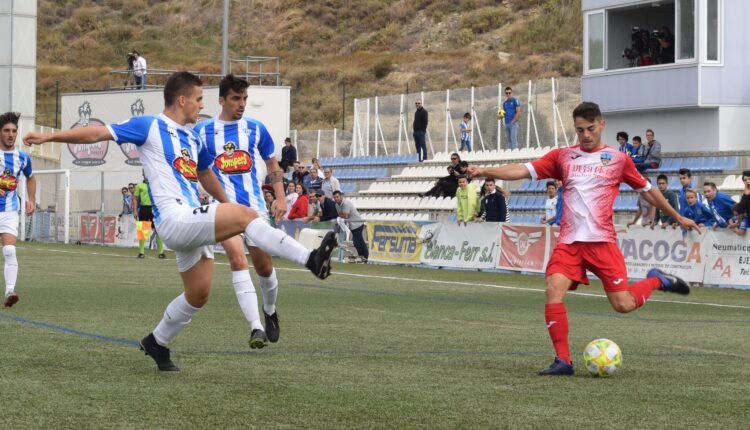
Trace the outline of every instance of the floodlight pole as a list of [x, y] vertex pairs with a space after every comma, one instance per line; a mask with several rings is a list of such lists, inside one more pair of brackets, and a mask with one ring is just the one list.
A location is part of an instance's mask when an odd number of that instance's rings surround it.
[[228, 37], [229, 15], [229, 0], [224, 0], [223, 5], [223, 11], [222, 34], [222, 66], [221, 70], [222, 76], [226, 76], [228, 72]]

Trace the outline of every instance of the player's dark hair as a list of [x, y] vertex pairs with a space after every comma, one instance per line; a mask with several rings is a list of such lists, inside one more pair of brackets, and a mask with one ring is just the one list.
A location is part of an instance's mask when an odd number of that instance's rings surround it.
[[166, 106], [173, 106], [178, 96], [186, 96], [195, 87], [203, 87], [203, 82], [199, 77], [189, 72], [183, 71], [173, 73], [166, 81], [164, 89], [164, 100]]
[[688, 177], [688, 178], [692, 177], [692, 173], [691, 173], [690, 169], [686, 168], [680, 168], [678, 172], [679, 175], [684, 175]]
[[668, 182], [668, 177], [664, 174], [659, 174], [657, 177], [657, 182], [662, 179], [667, 182]]
[[703, 184], [703, 186], [709, 186], [713, 189], [716, 190], [717, 188], [716, 184], [714, 182], [706, 181]]
[[616, 139], [619, 139], [620, 137], [624, 138], [627, 143], [627, 141], [629, 136], [627, 132], [621, 131], [616, 133]]
[[229, 74], [222, 78], [219, 84], [219, 96], [224, 98], [228, 95], [230, 90], [241, 94], [249, 87], [249, 83], [244, 79], [235, 76], [231, 74]]
[[750, 177], [750, 170], [745, 170], [742, 172], [742, 176], [743, 182], [746, 177]]
[[555, 187], [556, 189], [557, 187], [555, 181], [547, 181], [546, 184], [546, 188], [550, 187], [551, 186]]
[[638, 141], [640, 143], [642, 143], [642, 138], [639, 136], [634, 136], [632, 139], [633, 142]]
[[493, 178], [485, 178], [484, 183], [490, 182], [495, 183], [495, 179]]
[[509, 90], [512, 91], [512, 88], [510, 86], [506, 86], [504, 90], [507, 91]]
[[0, 128], [4, 127], [6, 124], [11, 123], [15, 125], [17, 128], [20, 115], [20, 113], [12, 112], [7, 112], [1, 115], [0, 116]]
[[581, 102], [573, 111], [573, 119], [582, 118], [588, 121], [592, 122], [597, 119], [601, 119], [602, 115], [600, 110], [599, 105], [593, 102]]

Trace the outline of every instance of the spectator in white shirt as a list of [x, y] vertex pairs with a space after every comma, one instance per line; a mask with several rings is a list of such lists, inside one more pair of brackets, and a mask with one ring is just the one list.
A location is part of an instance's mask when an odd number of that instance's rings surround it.
[[141, 56], [137, 51], [133, 51], [133, 55], [135, 56], [135, 60], [133, 64], [133, 74], [135, 78], [136, 87], [143, 89], [147, 87], [147, 64], [145, 58]]
[[547, 224], [554, 221], [557, 217], [557, 186], [555, 181], [548, 181], [546, 184], [547, 197], [545, 201], [545, 216], [542, 220], [542, 223]]

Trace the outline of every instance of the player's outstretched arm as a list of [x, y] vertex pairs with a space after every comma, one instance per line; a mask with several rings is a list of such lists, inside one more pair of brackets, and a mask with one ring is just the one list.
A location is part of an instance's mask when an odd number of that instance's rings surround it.
[[484, 177], [505, 180], [510, 180], [531, 179], [531, 174], [525, 165], [516, 163], [517, 164], [508, 164], [497, 167], [481, 167], [474, 165], [470, 165], [468, 168], [468, 173], [473, 177]]
[[683, 229], [688, 231], [692, 230], [697, 231], [700, 235], [700, 230], [697, 224], [691, 219], [683, 217], [668, 203], [659, 190], [655, 188], [652, 188], [643, 194], [644, 198], [651, 204], [655, 206], [668, 215], [673, 217], [680, 225]]
[[28, 145], [41, 144], [48, 142], [56, 142], [86, 144], [91, 144], [103, 141], [112, 140], [113, 138], [108, 128], [104, 126], [91, 126], [59, 131], [52, 133], [31, 132], [26, 134], [23, 139], [24, 144]]
[[204, 170], [198, 170], [197, 173], [198, 179], [203, 188], [220, 203], [227, 203], [228, 199], [224, 190], [218, 180], [212, 169], [209, 168]]

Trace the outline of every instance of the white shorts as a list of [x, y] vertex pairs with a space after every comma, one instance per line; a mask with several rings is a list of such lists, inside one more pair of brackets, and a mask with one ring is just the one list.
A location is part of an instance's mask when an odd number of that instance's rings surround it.
[[17, 237], [18, 236], [19, 214], [14, 211], [12, 212], [0, 212], [0, 233], [6, 233], [11, 234]]
[[159, 213], [159, 221], [156, 228], [164, 243], [171, 249], [175, 251], [179, 271], [184, 272], [190, 269], [204, 257], [214, 259], [213, 249], [215, 242], [215, 222], [217, 203], [194, 208], [184, 205], [177, 205], [171, 206]]

